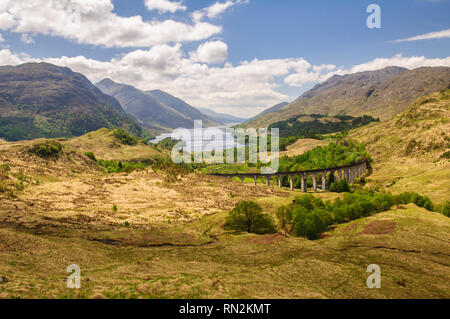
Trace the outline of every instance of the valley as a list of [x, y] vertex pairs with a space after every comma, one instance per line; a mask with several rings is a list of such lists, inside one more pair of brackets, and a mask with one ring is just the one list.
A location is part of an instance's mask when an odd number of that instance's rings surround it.
[[[163, 122], [147, 122], [124, 105], [123, 94], [102, 98], [116, 107], [107, 111], [123, 121], [75, 132], [30, 135], [28, 140], [7, 135], [0, 143], [0, 298], [96, 299], [213, 298], [268, 299], [341, 298], [449, 298], [450, 266], [449, 171], [450, 89], [441, 89], [417, 99], [390, 118], [379, 121], [368, 116], [358, 117], [322, 114], [296, 115], [289, 120], [271, 124], [281, 130], [285, 143], [280, 156], [280, 173], [357, 164], [366, 159], [370, 164], [368, 170], [353, 181], [339, 182], [329, 175], [324, 179], [326, 185], [314, 191], [311, 176], [306, 181], [306, 194], [300, 190], [300, 179], [296, 178], [291, 191], [288, 179], [282, 180], [282, 188], [274, 179], [269, 188], [262, 178], [255, 186], [253, 179], [229, 179], [212, 175], [218, 173], [258, 173], [263, 165], [250, 163], [220, 164], [174, 164], [171, 159], [171, 143], [150, 144], [146, 128], [153, 127], [153, 133], [164, 132], [169, 128]], [[189, 124], [198, 114], [182, 101], [159, 91], [148, 93], [106, 81], [102, 82], [120, 90], [126, 89], [142, 99], [140, 105], [152, 121], [158, 120], [144, 101], [153, 99], [158, 106], [175, 113], [186, 114], [188, 109], [196, 114], [182, 115], [179, 124]], [[243, 203], [250, 203], [261, 210], [266, 221], [273, 224], [265, 231], [246, 231], [230, 228], [230, 215]], [[383, 289], [367, 289], [367, 269], [371, 263], [381, 266]], [[82, 273], [80, 289], [67, 289], [67, 265], [79, 265]], [[281, 213], [290, 211], [295, 217], [283, 224]], [[377, 77], [390, 76], [403, 70], [394, 69], [381, 72]], [[262, 116], [284, 112], [285, 103]], [[317, 206], [306, 212], [307, 201]], [[9, 103], [2, 111], [7, 112], [13, 108]], [[90, 92], [101, 93], [89, 85]]]

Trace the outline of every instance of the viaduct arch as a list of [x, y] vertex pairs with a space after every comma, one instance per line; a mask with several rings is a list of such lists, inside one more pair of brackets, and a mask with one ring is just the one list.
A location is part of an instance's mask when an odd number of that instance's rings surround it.
[[363, 175], [367, 170], [367, 160], [363, 160], [362, 162], [356, 164], [344, 166], [322, 169], [287, 172], [280, 172], [271, 174], [247, 173], [223, 174], [211, 174], [212, 176], [216, 176], [230, 178], [238, 177], [243, 183], [245, 178], [253, 178], [255, 186], [259, 178], [265, 178], [269, 188], [272, 177], [277, 177], [278, 181], [278, 186], [282, 188], [282, 182], [284, 177], [289, 176], [290, 188], [293, 192], [294, 188], [294, 180], [298, 175], [301, 179], [301, 191], [305, 193], [307, 192], [307, 178], [311, 175], [313, 183], [313, 189], [315, 193], [318, 189], [318, 177], [321, 176], [321, 184], [322, 190], [327, 191], [326, 178], [328, 174], [334, 175], [337, 181], [345, 180], [349, 183], [353, 183], [355, 179]]

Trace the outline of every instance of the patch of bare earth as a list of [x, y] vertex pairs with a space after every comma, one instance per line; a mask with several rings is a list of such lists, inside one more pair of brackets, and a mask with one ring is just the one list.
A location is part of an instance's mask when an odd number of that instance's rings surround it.
[[364, 229], [360, 232], [357, 233], [357, 235], [377, 235], [388, 234], [392, 233], [396, 230], [397, 224], [396, 222], [391, 222], [380, 220], [378, 221], [374, 221], [364, 226]]
[[253, 238], [248, 239], [247, 241], [251, 243], [258, 244], [267, 245], [271, 245], [277, 242], [279, 242], [285, 240], [285, 236], [284, 238], [281, 234], [267, 234], [269, 235], [264, 235]]

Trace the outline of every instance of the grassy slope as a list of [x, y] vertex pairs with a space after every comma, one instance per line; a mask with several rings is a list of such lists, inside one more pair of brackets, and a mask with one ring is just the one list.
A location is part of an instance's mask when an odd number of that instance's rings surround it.
[[[242, 234], [235, 236], [228, 235], [220, 236], [218, 242], [189, 247], [166, 246], [156, 247], [114, 246], [91, 241], [81, 238], [68, 238], [52, 235], [38, 235], [23, 231], [15, 231], [9, 228], [0, 229], [1, 256], [0, 273], [8, 276], [10, 284], [0, 286], [0, 297], [6, 297], [153, 298], [372, 298], [449, 298], [449, 288], [450, 224], [444, 216], [409, 205], [401, 209], [387, 212], [348, 224], [341, 225], [330, 233], [328, 238], [313, 242], [294, 238], [284, 239], [281, 235], [259, 236]], [[188, 229], [193, 236], [206, 232], [218, 235], [223, 231], [217, 226], [225, 215], [217, 214], [189, 225]], [[76, 263], [82, 266], [82, 289], [78, 291], [66, 289], [64, 281], [66, 277], [65, 269], [69, 263]], [[382, 289], [369, 290], [365, 285], [367, 276], [366, 267], [373, 263], [380, 265], [382, 273]], [[166, 238], [178, 238], [178, 244], [193, 244], [189, 239], [180, 238], [179, 229], [168, 228], [164, 231]], [[130, 237], [137, 235], [136, 231], [122, 230], [121, 237]], [[382, 221], [378, 229], [371, 227], [374, 221]], [[149, 231], [147, 237], [155, 237], [155, 231]], [[370, 234], [358, 234], [363, 231]]]
[[439, 93], [434, 93], [418, 101], [405, 112], [388, 121], [369, 125], [351, 132], [351, 137], [367, 145], [367, 149], [374, 159], [374, 171], [368, 180], [373, 186], [386, 187], [395, 192], [408, 191], [414, 191], [428, 195], [435, 201], [442, 202], [446, 200], [450, 200], [448, 192], [450, 188], [450, 163], [448, 159], [440, 159], [443, 153], [450, 149], [450, 89]]
[[100, 159], [111, 160], [132, 160], [168, 156], [160, 149], [156, 149], [147, 145], [141, 141], [135, 146], [130, 146], [122, 144], [113, 136], [113, 131], [106, 129], [100, 129], [100, 130], [83, 135], [83, 136], [67, 140], [63, 144], [81, 153], [90, 152], [94, 152], [95, 156]]

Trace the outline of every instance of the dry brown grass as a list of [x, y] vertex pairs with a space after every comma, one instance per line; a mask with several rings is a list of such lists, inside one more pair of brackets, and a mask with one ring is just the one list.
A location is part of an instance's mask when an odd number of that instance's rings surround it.
[[287, 150], [283, 152], [280, 153], [281, 156], [291, 156], [300, 155], [319, 146], [325, 146], [330, 142], [326, 141], [322, 141], [314, 139], [299, 139], [297, 142], [291, 145], [287, 146]]
[[450, 89], [445, 92], [434, 93], [417, 102], [407, 111], [386, 122], [376, 123], [351, 131], [350, 137], [365, 144], [368, 151], [374, 159], [373, 174], [367, 179], [369, 187], [387, 188], [394, 192], [413, 191], [428, 195], [433, 201], [444, 202], [450, 199], [448, 190], [450, 189], [450, 160], [441, 157], [443, 153], [450, 150]]
[[[222, 227], [228, 210], [241, 200], [256, 200], [267, 213], [275, 214], [279, 206], [289, 204], [299, 192], [243, 184], [231, 180], [197, 174], [181, 175], [170, 183], [164, 171], [145, 170], [126, 174], [106, 174], [72, 145], [73, 141], [65, 141], [64, 153], [58, 160], [44, 160], [22, 151], [24, 143], [6, 144], [0, 154], [0, 163], [9, 163], [11, 176], [19, 172], [34, 179], [39, 177], [40, 183], [27, 185], [12, 198], [6, 193], [0, 194], [0, 275], [8, 278], [9, 282], [0, 286], [0, 298], [450, 298], [450, 222], [448, 218], [411, 205], [339, 226], [327, 233], [318, 241], [272, 235], [229, 234]], [[382, 289], [372, 290], [365, 286], [367, 265], [377, 263], [382, 268]], [[67, 276], [66, 269], [69, 264], [80, 264], [82, 272], [82, 288], [78, 290], [67, 289], [65, 282]], [[397, 223], [389, 233], [363, 232], [374, 223]], [[317, 196], [332, 200], [341, 195], [322, 192]]]

